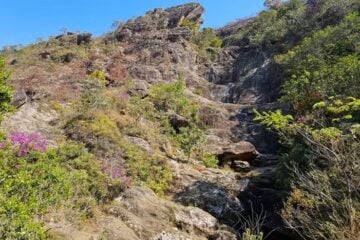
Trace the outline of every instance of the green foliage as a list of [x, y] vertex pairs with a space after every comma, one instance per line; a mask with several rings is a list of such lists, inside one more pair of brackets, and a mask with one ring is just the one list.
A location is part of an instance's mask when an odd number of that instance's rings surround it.
[[185, 27], [189, 29], [195, 33], [200, 30], [200, 25], [197, 23], [188, 19], [185, 18], [181, 21], [180, 26], [181, 27]]
[[336, 25], [342, 20], [345, 15], [353, 11], [358, 11], [360, 3], [356, 0], [346, 0], [340, 1], [334, 0], [318, 1], [316, 8], [310, 4], [306, 4], [307, 0], [296, 0], [282, 1], [282, 5], [277, 0], [266, 1], [269, 9], [261, 12], [244, 27], [243, 27], [236, 33], [230, 36], [225, 39], [225, 45], [240, 44], [265, 50], [268, 52], [277, 54], [286, 52], [295, 46], [305, 37], [310, 36], [313, 32], [324, 28], [330, 25]]
[[157, 110], [164, 112], [172, 110], [181, 115], [185, 116], [189, 116], [192, 111], [192, 107], [194, 106], [185, 94], [185, 90], [186, 88], [185, 83], [182, 79], [173, 83], [161, 83], [151, 86], [149, 95], [151, 103], [153, 103]]
[[204, 28], [202, 31], [198, 32], [192, 36], [191, 41], [196, 47], [197, 48], [198, 56], [198, 61], [203, 62], [208, 62], [217, 60], [219, 52], [221, 48], [223, 43], [222, 39], [217, 36], [213, 29], [209, 28]]
[[172, 173], [170, 168], [166, 163], [166, 159], [159, 155], [148, 156], [141, 151], [137, 146], [128, 144], [123, 146], [127, 160], [128, 173], [136, 183], [143, 183], [154, 191], [159, 194], [163, 194], [168, 189], [169, 185], [172, 181]]
[[280, 130], [286, 128], [290, 126], [289, 124], [292, 120], [293, 122], [293, 116], [289, 115], [283, 115], [281, 111], [282, 110], [277, 110], [274, 112], [265, 112], [261, 113], [254, 109], [254, 111], [256, 115], [255, 120], [258, 121], [267, 126], [275, 129], [276, 130]]
[[[325, 130], [319, 132], [325, 135], [340, 135], [339, 131], [345, 133], [349, 133], [355, 124], [356, 125], [360, 120], [360, 100], [356, 98], [352, 97], [344, 97], [340, 98], [330, 97], [328, 100], [322, 101], [313, 105], [313, 115], [317, 125], [321, 125]], [[341, 129], [337, 131], [333, 128]]]
[[203, 162], [206, 167], [215, 168], [219, 167], [218, 166], [219, 160], [218, 162], [217, 156], [216, 156], [212, 154], [210, 154], [202, 153], [200, 156], [201, 161]]
[[203, 140], [204, 135], [203, 131], [198, 125], [198, 121], [196, 120], [191, 120], [189, 124], [189, 126], [181, 128], [179, 134], [176, 135], [175, 138], [178, 142], [189, 160], [191, 156], [191, 153], [195, 150], [199, 150], [200, 147]]
[[251, 230], [250, 229], [246, 229], [242, 236], [242, 240], [263, 240], [264, 238], [264, 236], [262, 232], [259, 234], [255, 234], [251, 233]]
[[[173, 109], [185, 114], [187, 111], [187, 99], [184, 94], [185, 86], [180, 82], [173, 83], [169, 86], [164, 84], [160, 86], [154, 86], [149, 97], [144, 99], [136, 96], [131, 97], [124, 93], [126, 89], [113, 92], [113, 90], [104, 88], [92, 80], [101, 78], [101, 73], [100, 76], [94, 77], [89, 81], [96, 84], [86, 91], [79, 103], [75, 104], [76, 108], [80, 108], [79, 115], [67, 121], [66, 128], [71, 135], [75, 135], [77, 140], [86, 143], [94, 154], [101, 157], [106, 156], [107, 159], [104, 165], [112, 166], [111, 169], [116, 169], [118, 177], [123, 178], [130, 180], [135, 184], [144, 184], [159, 194], [163, 194], [169, 186], [172, 180], [172, 176], [171, 171], [165, 160], [164, 156], [157, 152], [154, 145], [154, 152], [150, 154], [144, 151], [134, 144], [127, 141], [124, 137], [127, 135], [136, 136], [148, 140], [153, 144], [161, 144], [164, 137], [159, 129], [158, 118], [165, 116], [168, 109]], [[144, 127], [139, 119], [148, 119]], [[125, 159], [125, 163], [118, 159], [119, 155]], [[89, 104], [81, 104], [84, 102]]]
[[91, 77], [94, 79], [95, 79], [99, 81], [99, 86], [104, 87], [105, 87], [106, 81], [105, 73], [102, 71], [97, 69], [95, 70], [91, 73]]
[[165, 112], [173, 111], [178, 114], [184, 117], [188, 120], [188, 126], [180, 128], [178, 133], [170, 124], [167, 114], [162, 114], [162, 122], [165, 129], [176, 141], [187, 156], [188, 160], [190, 159], [191, 153], [199, 148], [203, 139], [203, 130], [201, 129], [199, 115], [199, 107], [187, 97], [185, 93], [185, 82], [181, 80], [174, 83], [161, 83], [157, 85], [153, 85], [150, 89], [150, 99], [158, 110]]
[[309, 111], [313, 104], [328, 96], [341, 95], [351, 95], [355, 97], [359, 97], [360, 73], [359, 44], [360, 38], [358, 32], [360, 29], [360, 18], [358, 13], [350, 13], [339, 25], [333, 26], [327, 28], [316, 32], [311, 36], [305, 39], [301, 44], [285, 54], [276, 57], [277, 62], [281, 64], [284, 68], [286, 73], [287, 79], [283, 85], [283, 94], [282, 101], [287, 102], [291, 102], [299, 112]]
[[358, 221], [360, 212], [360, 193], [356, 187], [360, 182], [360, 173], [358, 163], [360, 149], [358, 125], [359, 113], [359, 106], [358, 99], [351, 97], [346, 98], [334, 98], [316, 103], [313, 107], [313, 112], [298, 118], [294, 121], [292, 117], [284, 116], [280, 112], [274, 113], [257, 113], [257, 119], [278, 132], [282, 141], [283, 146], [280, 166], [277, 175], [277, 185], [289, 190], [290, 194], [282, 211], [282, 216], [289, 227], [294, 228], [302, 235], [311, 239], [353, 239], [360, 234], [360, 222]]
[[355, 239], [359, 236], [360, 230], [360, 224], [359, 220], [360, 212], [360, 195], [359, 190], [355, 187], [360, 181], [360, 172], [357, 166], [359, 157], [360, 147], [359, 140], [349, 135], [340, 137], [337, 141], [330, 144], [327, 140], [314, 141], [308, 142], [308, 147], [313, 150], [315, 154], [307, 171], [296, 170], [291, 193], [285, 204], [282, 215], [289, 226], [296, 227], [299, 232], [302, 235], [311, 239]]
[[9, 76], [9, 73], [5, 71], [5, 62], [1, 55], [0, 57], [0, 120], [4, 113], [6, 113], [12, 110], [11, 102], [12, 100], [12, 89], [6, 84]]
[[271, 49], [276, 51], [281, 50], [285, 47], [290, 48], [294, 43], [296, 37], [304, 32], [303, 28], [305, 27], [304, 20], [306, 9], [303, 0], [291, 0], [283, 3], [281, 6], [277, 4], [273, 5], [269, 10], [263, 11], [253, 20], [243, 28], [242, 28], [235, 34], [227, 38], [225, 41], [227, 45], [244, 41], [248, 41], [250, 46], [258, 48]]
[[46, 239], [46, 232], [41, 223], [35, 219], [46, 213], [48, 208], [63, 205], [67, 200], [74, 199], [80, 199], [84, 197], [91, 197], [98, 201], [105, 200], [107, 195], [106, 188], [105, 179], [97, 162], [89, 153], [87, 153], [83, 146], [73, 142], [67, 142], [58, 149], [49, 149], [46, 153], [33, 152], [23, 157], [17, 157], [12, 148], [8, 146], [0, 150], [0, 176], [1, 180], [0, 185], [0, 238], [5, 239]]

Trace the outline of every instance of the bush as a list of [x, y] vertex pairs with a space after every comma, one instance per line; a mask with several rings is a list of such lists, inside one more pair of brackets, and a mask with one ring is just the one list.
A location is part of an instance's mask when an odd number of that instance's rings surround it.
[[359, 97], [360, 90], [358, 86], [360, 85], [360, 67], [359, 50], [356, 46], [359, 39], [358, 35], [360, 18], [357, 13], [350, 13], [341, 24], [334, 26], [315, 32], [311, 37], [305, 38], [301, 44], [290, 51], [286, 54], [277, 56], [276, 60], [284, 67], [287, 78], [283, 85], [282, 90], [283, 94], [282, 101], [292, 103], [298, 112], [310, 111], [313, 104], [327, 97], [346, 94], [348, 96]]
[[356, 239], [360, 232], [360, 224], [358, 220], [360, 215], [360, 193], [357, 187], [360, 183], [360, 170], [358, 166], [360, 147], [358, 125], [359, 112], [358, 99], [350, 97], [343, 99], [332, 98], [314, 105], [313, 112], [296, 119], [290, 116], [283, 116], [281, 112], [273, 113], [257, 113], [257, 119], [279, 133], [283, 144], [281, 163], [278, 174], [278, 181], [291, 192], [286, 200], [282, 212], [282, 216], [289, 227], [304, 237], [311, 239]]
[[192, 122], [189, 127], [186, 127], [180, 128], [179, 135], [178, 133], [175, 137], [178, 142], [186, 155], [189, 162], [191, 155], [194, 150], [199, 150], [199, 148], [203, 139], [203, 131], [195, 124], [197, 123]]
[[126, 145], [124, 147], [127, 160], [126, 164], [127, 166], [128, 172], [132, 179], [139, 184], [143, 183], [157, 193], [162, 195], [167, 190], [169, 186], [172, 181], [172, 174], [171, 170], [167, 164], [165, 158], [159, 155], [147, 156], [135, 145]]
[[[42, 147], [38, 150], [36, 145], [39, 141], [27, 141], [23, 142], [22, 139], [35, 139], [29, 135], [17, 133], [13, 136], [11, 140], [3, 142], [0, 151], [0, 175], [2, 180], [0, 183], [0, 238], [5, 239], [46, 239], [46, 231], [42, 226], [40, 220], [42, 215], [46, 213], [49, 207], [58, 207], [62, 205], [67, 201], [71, 199], [79, 199], [85, 197], [90, 197], [98, 201], [102, 201], [106, 199], [106, 191], [107, 187], [105, 179], [97, 162], [90, 154], [86, 152], [82, 145], [70, 142], [66, 143], [58, 149], [51, 148], [46, 150], [43, 140], [41, 140]], [[29, 147], [27, 151], [22, 151], [19, 156], [18, 143]]]
[[12, 109], [11, 103], [12, 99], [12, 89], [8, 86], [6, 85], [8, 77], [9, 77], [9, 73], [5, 71], [5, 62], [1, 55], [0, 58], [0, 121], [4, 113], [10, 112]]
[[193, 32], [195, 33], [196, 32], [199, 30], [200, 26], [199, 24], [195, 22], [185, 18], [185, 19], [182, 20], [180, 24], [180, 27], [185, 27], [189, 29]]
[[204, 28], [202, 31], [198, 32], [192, 36], [191, 41], [196, 46], [198, 54], [198, 61], [203, 62], [205, 62], [214, 61], [218, 59], [218, 55], [222, 46], [223, 42], [222, 39], [217, 36], [213, 29], [209, 28]]
[[161, 83], [151, 86], [149, 96], [151, 101], [154, 105], [158, 111], [166, 112], [172, 110], [177, 113], [184, 116], [189, 116], [191, 113], [193, 104], [189, 100], [185, 93], [186, 86], [184, 80], [180, 80], [173, 83]]
[[202, 153], [200, 156], [200, 158], [206, 167], [215, 168], [219, 167], [218, 166], [219, 161], [218, 160], [216, 156], [215, 155]]
[[[199, 108], [185, 93], [185, 85], [184, 81], [180, 80], [174, 83], [161, 83], [157, 85], [153, 85], [150, 89], [150, 101], [152, 101], [155, 107], [159, 111], [158, 115], [162, 121], [163, 128], [179, 145], [186, 155], [188, 160], [190, 159], [192, 152], [200, 147], [204, 134], [200, 125]], [[188, 122], [188, 126], [181, 127], [180, 129], [174, 129], [171, 125], [166, 112], [174, 111], [175, 113], [185, 117]]]

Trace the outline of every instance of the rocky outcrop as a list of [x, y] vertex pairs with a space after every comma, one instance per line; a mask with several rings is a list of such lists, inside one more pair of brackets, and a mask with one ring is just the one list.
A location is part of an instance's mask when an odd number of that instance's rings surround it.
[[192, 47], [189, 42], [192, 32], [189, 28], [181, 26], [181, 22], [185, 19], [200, 24], [202, 21], [201, 17], [204, 10], [198, 3], [190, 3], [167, 9], [157, 9], [147, 12], [145, 16], [140, 17], [130, 20], [125, 23], [120, 25], [113, 35], [119, 41], [125, 45], [121, 58], [125, 59], [124, 63], [135, 86], [141, 89], [142, 95], [146, 96], [148, 84], [151, 84], [164, 81], [173, 81], [179, 79], [181, 74], [186, 81], [198, 81], [199, 75], [195, 74], [196, 60], [196, 52]]
[[231, 145], [224, 147], [223, 146], [222, 152], [218, 155], [219, 161], [220, 159], [221, 164], [225, 165], [227, 163], [232, 162], [238, 160], [243, 161], [247, 161], [249, 162], [255, 159], [258, 155], [258, 154], [255, 148], [250, 142], [242, 141], [240, 142], [231, 144]]
[[242, 104], [246, 104], [267, 103], [275, 101], [279, 96], [280, 84], [281, 84], [278, 72], [281, 71], [277, 65], [273, 60], [273, 53], [270, 51], [261, 51], [255, 48], [249, 46], [245, 43], [241, 42], [230, 45], [224, 48], [220, 54], [219, 60], [204, 70], [204, 77], [213, 83], [217, 85], [214, 92], [215, 98], [220, 101], [224, 102]]
[[66, 43], [70, 43], [78, 45], [84, 44], [86, 45], [90, 43], [91, 41], [92, 34], [87, 32], [81, 33], [67, 32], [65, 33], [57, 36], [53, 39], [60, 41], [58, 42]]
[[221, 37], [226, 37], [236, 33], [237, 32], [252, 21], [255, 18], [246, 18], [244, 19], [240, 19], [236, 21], [230, 23], [218, 29], [216, 29], [216, 33]]
[[105, 210], [107, 216], [100, 216], [95, 224], [90, 223], [80, 228], [75, 224], [71, 224], [70, 218], [65, 216], [69, 213], [59, 211], [50, 213], [46, 216], [47, 222], [46, 226], [51, 229], [50, 234], [53, 236], [60, 236], [64, 239], [101, 239], [101, 236], [113, 240], [166, 240], [171, 239], [190, 240], [194, 239], [201, 240], [212, 239], [227, 240], [236, 239], [236, 235], [231, 232], [227, 227], [220, 224], [217, 219], [208, 213], [196, 207], [185, 207], [168, 200], [160, 199], [152, 190], [142, 187], [132, 187], [126, 191], [109, 206]]
[[28, 100], [28, 97], [24, 89], [20, 89], [16, 91], [15, 91], [13, 95], [13, 99], [12, 104], [14, 107], [18, 108], [25, 104]]
[[[58, 113], [45, 104], [41, 105], [35, 102], [29, 102], [23, 104], [18, 110], [18, 111], [12, 114], [8, 114], [1, 123], [1, 129], [7, 133], [18, 132], [24, 132], [31, 133], [35, 132], [40, 134], [50, 140], [50, 143], [53, 144], [55, 140], [61, 136], [61, 130], [57, 129], [56, 127], [52, 126], [52, 122], [58, 118]], [[20, 102], [26, 101], [21, 93], [22, 99]]]
[[[177, 37], [175, 36], [183, 37], [187, 39], [190, 37], [191, 33], [185, 28], [180, 28], [181, 22], [185, 19], [199, 24], [203, 23], [201, 18], [204, 11], [203, 7], [199, 4], [195, 3], [189, 3], [182, 5], [166, 9], [156, 9], [152, 11], [147, 12], [145, 16], [140, 17], [130, 20], [124, 24], [121, 24], [115, 33], [116, 38], [121, 41], [125, 40], [142, 35], [156, 32], [158, 35], [159, 31], [162, 33], [168, 33], [163, 35], [159, 34], [157, 38], [163, 38], [166, 34], [167, 40], [174, 41]], [[167, 32], [161, 31], [162, 30], [167, 30]]]
[[147, 141], [143, 139], [138, 137], [128, 136], [124, 136], [124, 140], [139, 147], [142, 150], [147, 153], [151, 154], [153, 151], [153, 150], [150, 145]]
[[168, 119], [169, 117], [169, 122], [174, 129], [178, 132], [179, 132], [181, 128], [190, 126], [189, 125], [189, 121], [185, 118], [175, 113], [170, 113]]

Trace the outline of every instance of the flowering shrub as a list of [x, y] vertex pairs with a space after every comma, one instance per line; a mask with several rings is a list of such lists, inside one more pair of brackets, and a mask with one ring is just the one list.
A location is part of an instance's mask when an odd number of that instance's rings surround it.
[[[118, 189], [117, 185], [113, 184], [107, 180], [101, 170], [101, 163], [87, 151], [83, 144], [72, 141], [66, 141], [57, 148], [47, 148], [47, 142], [38, 134], [13, 133], [2, 144], [0, 151], [0, 239], [44, 240], [54, 238], [48, 235], [47, 229], [43, 227], [42, 217], [47, 213], [49, 208], [66, 207], [79, 213], [81, 217], [91, 217], [93, 209], [92, 203], [105, 202], [117, 196], [118, 192], [110, 193], [109, 190]], [[31, 156], [32, 161], [28, 161], [27, 156]], [[28, 153], [25, 157], [17, 156]]]
[[122, 182], [121, 183], [123, 189], [124, 187], [124, 189], [130, 186], [132, 181], [131, 177], [126, 175], [126, 170], [122, 164], [120, 163], [111, 163], [108, 161], [103, 161], [103, 165], [105, 166], [103, 169], [104, 174], [111, 178], [113, 180]]
[[11, 146], [17, 149], [17, 156], [19, 157], [27, 155], [30, 151], [32, 151], [45, 152], [47, 148], [48, 142], [44, 139], [43, 139], [41, 135], [37, 133], [33, 133], [29, 134], [22, 132], [15, 132], [10, 135]]

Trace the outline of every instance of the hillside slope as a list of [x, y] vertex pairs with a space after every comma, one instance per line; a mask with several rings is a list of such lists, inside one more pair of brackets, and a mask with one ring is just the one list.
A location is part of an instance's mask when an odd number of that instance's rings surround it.
[[[268, 239], [353, 239], [359, 231], [358, 210], [358, 134], [353, 128], [359, 121], [358, 95], [359, 79], [359, 4], [358, 0], [334, 1], [313, 1], [291, 0], [279, 5], [272, 5], [254, 18], [236, 22], [217, 30], [207, 29], [200, 30], [204, 8], [195, 2], [166, 9], [156, 9], [119, 25], [115, 31], [98, 38], [92, 38], [91, 34], [69, 32], [20, 49], [3, 51], [10, 75], [7, 82], [14, 90], [12, 104], [15, 110], [5, 115], [1, 123], [4, 134], [1, 149], [4, 183], [0, 183], [0, 237], [6, 239], [219, 239], [262, 239], [268, 234]], [[352, 159], [351, 177], [353, 186], [344, 198], [331, 194], [331, 202], [352, 200], [350, 218], [331, 209], [337, 220], [323, 216], [329, 207], [316, 198], [306, 183], [320, 182], [320, 177], [342, 176], [345, 172], [337, 172], [313, 146], [329, 146], [339, 159]], [[313, 114], [313, 105], [331, 107], [331, 96], [344, 99], [334, 116], [324, 110]], [[337, 143], [351, 134], [353, 155], [346, 155]], [[329, 181], [329, 185], [319, 186], [332, 191], [343, 190], [343, 185]], [[336, 140], [317, 136], [339, 130]], [[309, 219], [320, 219], [315, 229], [309, 227]], [[339, 117], [347, 122], [331, 122]], [[23, 204], [13, 202], [17, 198], [23, 200]], [[314, 159], [324, 164], [311, 164]], [[274, 127], [272, 132], [262, 125]]]

